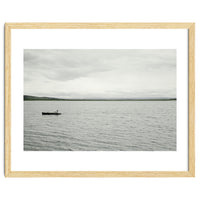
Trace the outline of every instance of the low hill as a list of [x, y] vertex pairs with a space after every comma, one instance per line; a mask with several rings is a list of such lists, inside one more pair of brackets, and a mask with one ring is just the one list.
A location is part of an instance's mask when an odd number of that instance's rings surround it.
[[58, 100], [66, 100], [64, 99], [55, 98], [49, 97], [40, 97], [34, 96], [24, 95], [24, 101], [42, 101], [43, 99], [43, 101]]
[[24, 95], [24, 101], [173, 101], [177, 99], [175, 98], [131, 98], [133, 99], [128, 98], [114, 99], [115, 98], [111, 99], [112, 98], [108, 99], [104, 98], [98, 99], [65, 99], [61, 98], [45, 97], [40, 97], [36, 96]]

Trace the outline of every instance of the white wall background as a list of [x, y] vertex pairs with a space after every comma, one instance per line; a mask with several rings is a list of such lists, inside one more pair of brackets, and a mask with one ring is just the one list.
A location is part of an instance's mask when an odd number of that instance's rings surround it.
[[[196, 0], [166, 0], [168, 1], [155, 0], [71, 0], [1, 0], [0, 5], [0, 37], [1, 41], [0, 56], [1, 69], [0, 82], [2, 83], [0, 88], [1, 92], [0, 123], [1, 121], [0, 138], [0, 199], [5, 200], [11, 200], [16, 199], [25, 200], [29, 199], [46, 200], [57, 199], [61, 200], [65, 199], [76, 200], [82, 199], [93, 200], [131, 199], [144, 200], [149, 199], [160, 200], [187, 199], [196, 200], [200, 200], [200, 138], [199, 134], [200, 130], [200, 112], [198, 112], [200, 108], [200, 78], [199, 74], [200, 54], [200, 43], [199, 39], [200, 31], [200, 1]], [[196, 178], [4, 178], [4, 135], [3, 127], [4, 119], [3, 112], [4, 108], [3, 102], [4, 78], [4, 22], [195, 22], [196, 24]]]

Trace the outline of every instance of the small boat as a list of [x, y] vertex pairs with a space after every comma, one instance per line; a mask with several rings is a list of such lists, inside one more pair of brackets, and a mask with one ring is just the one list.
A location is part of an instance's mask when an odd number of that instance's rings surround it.
[[54, 112], [42, 112], [42, 115], [60, 115], [62, 114], [58, 112], [58, 110]]

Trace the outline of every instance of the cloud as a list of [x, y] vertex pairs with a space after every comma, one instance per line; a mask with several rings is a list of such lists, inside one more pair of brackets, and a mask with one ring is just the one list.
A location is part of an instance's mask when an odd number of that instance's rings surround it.
[[64, 50], [46, 49], [24, 49], [24, 93], [27, 94], [44, 96], [52, 96], [76, 98], [81, 98], [86, 96], [89, 98], [94, 97], [98, 98], [103, 97], [119, 98], [123, 96], [131, 98], [137, 96], [141, 97], [158, 96], [176, 96], [176, 50], [136, 50], [132, 49], [122, 50], [75, 50], [62, 49]]

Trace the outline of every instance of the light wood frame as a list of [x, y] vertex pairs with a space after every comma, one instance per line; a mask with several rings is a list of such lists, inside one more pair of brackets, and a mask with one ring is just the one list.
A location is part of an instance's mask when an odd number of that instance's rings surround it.
[[[5, 26], [5, 176], [8, 177], [194, 177], [195, 175], [195, 134], [194, 136], [195, 128], [195, 23], [6, 23]], [[188, 151], [188, 171], [120, 171], [12, 171], [11, 168], [11, 30], [14, 29], [188, 29], [189, 35], [189, 47], [189, 58], [188, 62], [189, 66], [189, 80], [188, 85], [189, 90], [188, 97], [189, 101], [188, 106], [189, 117], [188, 124], [189, 126], [188, 131]]]

